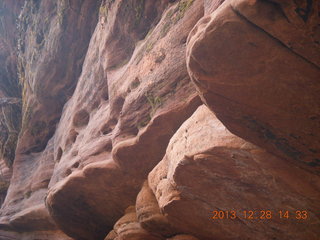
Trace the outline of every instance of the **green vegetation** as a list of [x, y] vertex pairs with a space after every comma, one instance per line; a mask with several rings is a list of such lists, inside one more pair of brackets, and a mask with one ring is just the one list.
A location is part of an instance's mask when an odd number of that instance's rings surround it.
[[169, 22], [166, 22], [163, 26], [163, 27], [160, 31], [161, 38], [165, 37], [166, 35], [169, 31], [171, 27], [171, 22], [167, 21]]
[[25, 198], [29, 198], [30, 197], [32, 192], [31, 191], [27, 191], [25, 194]]
[[23, 111], [24, 113], [22, 118], [21, 133], [22, 133], [26, 130], [29, 123], [30, 122], [33, 111], [33, 109], [32, 108], [28, 106], [24, 106], [24, 111]]
[[[170, 9], [165, 16], [163, 25], [160, 31], [160, 38], [162, 38], [166, 36], [172, 26], [173, 25], [179, 21], [184, 15], [188, 8], [193, 4], [194, 0], [180, 0], [174, 9]], [[140, 51], [137, 55], [136, 60], [137, 60], [137, 64], [140, 62], [143, 57], [145, 53], [147, 53], [151, 52], [151, 51], [155, 45], [158, 39], [150, 39], [149, 41], [147, 39], [146, 41], [145, 45]], [[149, 35], [153, 32], [153, 28], [149, 30], [149, 31], [145, 38], [148, 39]], [[136, 17], [140, 16], [138, 13], [139, 8], [137, 8], [136, 11]], [[143, 2], [145, 1], [140, 1]]]
[[107, 5], [101, 5], [99, 9], [99, 17], [102, 17], [107, 18], [108, 13], [108, 9]]
[[140, 121], [136, 124], [137, 129], [139, 129], [139, 130], [144, 127], [148, 124], [159, 107], [161, 107], [162, 103], [162, 99], [158, 96], [155, 96], [151, 93], [146, 93], [145, 96], [148, 102], [151, 107], [151, 109], [150, 113], [146, 116], [142, 117]]
[[155, 95], [154, 97], [152, 93], [149, 93], [145, 94], [145, 95], [151, 107], [150, 117], [152, 118], [152, 117], [158, 108], [162, 105], [162, 101], [160, 97], [156, 96]]
[[70, 7], [70, 0], [61, 0], [56, 4], [58, 4], [57, 9], [57, 13], [59, 25], [63, 25], [63, 23], [65, 16], [66, 12]]
[[117, 64], [114, 65], [109, 67], [109, 70], [114, 70], [124, 66], [125, 65], [130, 61], [130, 57], [125, 58], [123, 61], [122, 61]]
[[138, 122], [136, 126], [138, 130], [139, 130], [144, 127], [149, 123], [151, 119], [150, 115], [149, 115], [144, 118], [139, 122]]
[[152, 50], [156, 42], [152, 41], [148, 41], [150, 42], [147, 42], [145, 50], [148, 54], [151, 50]]
[[178, 5], [178, 13], [175, 20], [176, 20], [176, 22], [180, 20], [184, 15], [187, 9], [193, 4], [194, 0], [182, 0], [184, 1], [180, 1]]
[[137, 4], [134, 8], [135, 12], [135, 19], [134, 23], [135, 27], [138, 26], [142, 18], [144, 10], [145, 0], [139, 0]]
[[176, 24], [180, 19], [182, 19], [185, 13], [189, 7], [193, 4], [194, 0], [180, 0], [176, 8], [174, 9], [172, 9], [166, 14], [163, 27], [160, 32], [161, 38], [165, 37], [166, 35], [169, 31], [172, 25]]
[[132, 90], [136, 88], [140, 85], [140, 81], [138, 77], [136, 77], [133, 82], [131, 82], [130, 86], [130, 90]]

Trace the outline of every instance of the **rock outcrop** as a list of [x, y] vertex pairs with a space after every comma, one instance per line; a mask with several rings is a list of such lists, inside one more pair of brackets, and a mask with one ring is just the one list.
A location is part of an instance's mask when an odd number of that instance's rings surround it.
[[[20, 101], [20, 109], [23, 113], [20, 132], [13, 167], [13, 174], [7, 196], [2, 208], [0, 223], [4, 230], [22, 232], [47, 231], [53, 234], [57, 228], [46, 208], [44, 202], [49, 182], [54, 168], [53, 147], [53, 141], [48, 141], [53, 135], [63, 107], [74, 89], [82, 68], [83, 61], [93, 29], [97, 22], [98, 17], [99, 1], [82, 1], [80, 5], [78, 1], [30, 1], [23, 1], [23, 6], [17, 20], [17, 44], [16, 49], [18, 61], [16, 65], [17, 71], [22, 88], [22, 104]], [[15, 21], [13, 27], [15, 29]]]
[[[185, 41], [191, 29], [202, 15], [200, 2], [196, 2], [187, 9], [181, 9], [181, 3], [170, 4], [166, 0], [159, 4], [158, 9], [151, 11], [152, 1], [145, 1], [145, 6], [140, 6], [141, 2], [131, 1], [125, 1], [108, 5], [103, 5], [108, 11], [108, 19], [116, 18], [108, 25], [104, 15], [100, 13], [100, 19], [92, 38], [77, 87], [71, 99], [66, 105], [54, 138], [56, 163], [48, 192], [47, 203], [51, 214], [62, 230], [75, 238], [94, 239], [101, 239], [109, 232], [128, 206], [133, 205], [142, 184], [151, 170], [162, 158], [170, 138], [184, 121], [189, 117], [200, 103], [194, 88], [189, 79], [185, 62]], [[127, 30], [117, 32], [117, 37], [113, 36], [115, 29], [125, 21], [132, 22], [135, 16], [128, 15], [128, 21], [116, 16], [127, 7], [141, 11], [139, 17], [151, 21], [148, 25], [140, 25], [140, 20], [130, 29], [132, 37], [127, 36]], [[116, 63], [110, 63], [116, 48], [123, 48], [122, 44], [129, 44], [120, 42], [121, 38], [134, 41], [135, 48], [131, 52], [125, 51], [128, 56]], [[166, 2], [166, 12], [162, 13]], [[165, 29], [172, 27], [172, 31]]]
[[[295, 168], [296, 166], [261, 149], [230, 133], [222, 124], [205, 106], [201, 106], [180, 128], [171, 139], [164, 158], [149, 174], [149, 185], [155, 196], [162, 214], [166, 216], [167, 221], [180, 232], [189, 233], [201, 239], [297, 239], [315, 239], [319, 234], [319, 220], [317, 216], [320, 204], [319, 181], [318, 176], [304, 170]], [[278, 212], [285, 209], [308, 209], [309, 219], [297, 223], [296, 219], [289, 219], [284, 223]], [[236, 212], [238, 219], [222, 217], [215, 219], [215, 211]], [[253, 220], [242, 216], [246, 210], [255, 211]], [[263, 215], [265, 211], [271, 211], [273, 215], [269, 219]], [[299, 175], [299, 181], [295, 177]], [[199, 139], [206, 139], [200, 142]]]
[[319, 15], [317, 1], [291, 3], [284, 3], [280, 1], [227, 1], [216, 10], [199, 21], [189, 36], [187, 58], [190, 75], [197, 86], [201, 97], [231, 132], [281, 157], [293, 160], [306, 169], [319, 173], [320, 160], [319, 141], [320, 128], [319, 119], [320, 97], [318, 93], [320, 89], [320, 76]]
[[320, 183], [319, 170], [320, 148], [319, 47], [320, 37], [318, 1], [240, 0], [59, 0], [55, 1], [25, 0], [14, 1], [4, 0], [0, 5], [0, 132], [0, 204], [0, 240], [68, 240], [235, 240], [261, 239], [266, 240], [316, 240], [320, 234]]

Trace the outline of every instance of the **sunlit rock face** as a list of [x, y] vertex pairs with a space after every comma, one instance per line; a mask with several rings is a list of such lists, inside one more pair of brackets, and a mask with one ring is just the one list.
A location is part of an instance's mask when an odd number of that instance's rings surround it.
[[203, 100], [231, 132], [281, 157], [291, 160], [295, 160], [297, 164], [304, 168], [319, 174], [320, 158], [319, 140], [320, 136], [320, 117], [319, 113], [320, 101], [319, 91], [320, 87], [320, 50], [319, 43], [320, 35], [318, 5], [316, 1], [305, 3], [297, 1], [233, 1], [226, 1], [219, 8], [199, 21], [190, 34], [188, 39], [187, 58], [189, 73]]
[[158, 1], [155, 6], [153, 1], [118, 1], [102, 3], [99, 20], [92, 38], [75, 92], [65, 107], [54, 137], [54, 154], [56, 163], [50, 183], [46, 202], [51, 215], [62, 230], [74, 238], [95, 239], [103, 239], [113, 227], [116, 221], [124, 215], [124, 210], [129, 206], [134, 204], [138, 193], [148, 174], [162, 158], [170, 138], [184, 121], [191, 116], [201, 102], [188, 75], [185, 60], [185, 42], [191, 29], [203, 14], [203, 7], [200, 0], [186, 5], [179, 2]]
[[268, 240], [317, 240], [320, 233], [320, 207], [319, 148], [320, 137], [319, 106], [319, 16], [316, 1], [182, 0], [57, 0], [26, 0], [14, 1], [4, 0], [0, 5], [0, 168], [0, 202], [4, 201], [0, 213], [0, 239], [9, 240], [148, 240], [253, 240], [257, 239]]
[[[319, 234], [319, 220], [318, 215], [320, 199], [319, 184], [319, 176], [296, 167], [296, 165], [273, 155], [258, 147], [230, 133], [206, 106], [201, 106], [179, 129], [171, 139], [164, 158], [149, 174], [148, 181], [156, 199], [161, 213], [166, 217], [166, 221], [178, 232], [188, 233], [202, 239], [253, 239], [257, 238], [266, 239], [315, 239]], [[301, 209], [308, 209], [309, 218], [302, 220], [295, 220], [296, 210], [301, 211]], [[280, 218], [279, 211], [283, 211], [290, 210], [291, 219]], [[247, 210], [254, 211], [253, 218], [244, 215]], [[264, 216], [266, 211], [271, 211], [270, 216]], [[224, 211], [223, 215], [215, 215], [220, 211]], [[203, 142], [198, 139], [205, 139]], [[157, 215], [153, 214], [156, 220]]]

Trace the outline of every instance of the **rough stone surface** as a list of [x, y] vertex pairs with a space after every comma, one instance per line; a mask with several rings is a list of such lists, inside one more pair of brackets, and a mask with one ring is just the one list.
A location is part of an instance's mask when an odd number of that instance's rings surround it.
[[169, 240], [198, 240], [198, 238], [196, 238], [190, 235], [183, 234], [181, 235], [177, 235], [173, 237], [168, 239]]
[[38, 239], [45, 240], [72, 240], [72, 238], [67, 237], [65, 234], [59, 231], [36, 231], [20, 233], [14, 232], [4, 231], [0, 230], [0, 234], [1, 240], [34, 240]]
[[114, 230], [109, 233], [105, 239], [106, 240], [112, 239], [117, 240], [125, 239], [140, 240], [148, 239], [153, 240], [164, 240], [164, 238], [163, 237], [152, 234], [152, 232], [149, 232], [142, 228], [139, 222], [138, 222], [134, 206], [131, 206], [125, 210], [125, 215], [118, 220], [115, 224], [114, 226]]
[[0, 130], [1, 134], [0, 141], [0, 157], [7, 166], [11, 167], [13, 161], [15, 156], [15, 150], [19, 132], [20, 130], [21, 104], [21, 90], [18, 82], [17, 65], [17, 56], [15, 56], [17, 40], [17, 34], [15, 25], [15, 21], [23, 2], [19, 0], [15, 1], [4, 0], [0, 2], [1, 13], [0, 20], [1, 18], [0, 37], [0, 80], [1, 78], [0, 87]]
[[173, 228], [170, 224], [167, 218], [161, 212], [157, 200], [154, 195], [146, 180], [141, 190], [137, 196], [136, 203], [136, 210], [137, 218], [139, 222], [142, 227], [150, 232], [157, 233], [162, 236], [167, 237], [173, 236], [179, 232]]
[[[320, 234], [319, 126], [319, 22], [318, 1], [238, 0], [41, 0], [1, 0], [0, 5], [0, 201], [0, 239], [9, 240], [200, 240], [277, 240], [316, 240]], [[229, 219], [214, 219], [215, 211], [228, 211]], [[290, 211], [290, 217], [279, 219], [279, 211]], [[259, 219], [268, 216], [262, 211], [272, 211], [272, 219]], [[308, 219], [295, 219], [304, 215], [307, 210]], [[232, 219], [232, 211], [236, 211], [238, 218]], [[253, 210], [255, 219], [249, 219]]]
[[319, 173], [320, 159], [319, 139], [320, 127], [319, 109], [320, 97], [318, 93], [320, 88], [320, 71], [319, 24], [318, 6], [315, 0], [305, 6], [299, 1], [289, 1], [285, 3], [281, 1], [243, 1], [226, 1], [215, 11], [198, 22], [190, 34], [188, 41], [187, 59], [189, 72], [203, 100], [215, 113], [231, 132], [281, 157], [296, 160], [303, 168]]
[[[320, 219], [318, 214], [320, 203], [320, 182], [318, 176], [300, 168], [284, 159], [278, 158], [230, 133], [214, 115], [205, 106], [201, 106], [180, 128], [171, 139], [164, 158], [149, 174], [149, 184], [157, 200], [161, 211], [171, 225], [181, 232], [188, 233], [200, 239], [289, 239], [317, 239], [320, 233]], [[213, 219], [214, 215], [213, 211], [236, 211], [238, 218], [234, 219]], [[303, 221], [295, 219], [295, 211], [301, 211], [307, 209], [309, 217]], [[289, 210], [291, 218], [287, 219], [280, 219], [279, 210]], [[245, 218], [243, 211], [255, 211], [253, 219]], [[272, 211], [271, 219], [264, 219], [263, 211]]]
[[[79, 1], [37, 1], [22, 1], [12, 20], [13, 24], [12, 29], [18, 29], [15, 33], [16, 41], [11, 54], [19, 60], [15, 62], [15, 71], [17, 78], [10, 81], [18, 81], [18, 77], [23, 90], [15, 89], [22, 97], [20, 104], [23, 114], [20, 133], [13, 165], [13, 173], [6, 198], [1, 210], [0, 228], [8, 231], [22, 233], [16, 238], [36, 239], [38, 234], [32, 235], [32, 231], [39, 232], [39, 238], [46, 239], [63, 238], [49, 214], [44, 202], [54, 165], [52, 136], [55, 130], [55, 125], [59, 120], [63, 106], [72, 93], [82, 68], [82, 64], [88, 45], [90, 37], [98, 18], [99, 1], [82, 1], [79, 5]], [[16, 129], [20, 130], [20, 118], [16, 117]], [[13, 116], [6, 114], [8, 118]], [[24, 232], [30, 232], [24, 236]], [[2, 82], [6, 79], [2, 78]]]
[[[100, 20], [92, 37], [81, 75], [72, 98], [66, 104], [54, 138], [56, 165], [49, 185], [50, 189], [46, 200], [50, 213], [60, 228], [70, 236], [81, 239], [101, 239], [112, 229], [114, 224], [123, 214], [127, 207], [134, 204], [138, 193], [149, 172], [162, 158], [170, 138], [179, 127], [194, 111], [201, 104], [187, 73], [185, 61], [185, 41], [191, 29], [203, 14], [201, 1], [197, 1], [182, 10], [181, 3], [169, 3], [165, 1], [159, 5], [157, 10], [153, 10], [150, 25], [142, 25], [144, 34], [140, 33], [139, 24], [131, 29], [132, 41], [136, 41], [133, 51], [125, 62], [111, 64], [108, 60], [117, 46], [125, 43], [110, 43], [110, 35], [114, 34], [113, 29], [125, 20], [117, 15], [128, 5], [132, 7], [127, 16], [130, 20], [136, 9], [140, 9], [142, 19], [147, 18], [151, 1], [145, 1], [145, 6], [141, 7], [138, 1], [116, 2], [106, 6], [108, 13], [108, 21], [113, 18], [111, 27], [101, 13]], [[127, 38], [127, 32], [121, 30], [116, 38]], [[163, 3], [166, 3], [166, 10], [164, 11]]]

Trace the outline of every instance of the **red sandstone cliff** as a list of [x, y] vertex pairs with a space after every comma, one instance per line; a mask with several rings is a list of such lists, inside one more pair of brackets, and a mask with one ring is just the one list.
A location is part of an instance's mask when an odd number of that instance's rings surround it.
[[276, 240], [318, 240], [320, 235], [320, 52], [319, 1], [239, 0], [58, 0], [3, 0], [0, 4], [0, 198], [2, 205], [0, 213], [0, 240], [55, 240], [66, 239], [89, 240]]

